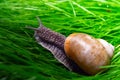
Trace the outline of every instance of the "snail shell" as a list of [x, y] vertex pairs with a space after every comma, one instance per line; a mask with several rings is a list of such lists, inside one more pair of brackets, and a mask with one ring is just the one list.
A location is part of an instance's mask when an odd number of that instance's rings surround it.
[[67, 68], [71, 71], [73, 71], [77, 73], [86, 72], [88, 74], [93, 75], [101, 71], [100, 66], [108, 65], [110, 62], [110, 58], [112, 57], [114, 49], [114, 47], [110, 44], [104, 40], [102, 39], [96, 39], [86, 34], [82, 33], [76, 33], [72, 34], [66, 38], [64, 35], [58, 33], [53, 31], [48, 28], [47, 28], [43, 25], [38, 17], [37, 18], [39, 22], [39, 26], [38, 28], [28, 27], [29, 29], [33, 29], [35, 32], [34, 36], [37, 42], [42, 46], [51, 52], [57, 60], [61, 63]]
[[114, 47], [110, 44], [104, 40], [100, 39], [96, 39], [91, 36], [88, 35], [83, 33], [74, 33], [70, 35], [70, 37], [69, 35], [65, 41], [64, 45], [65, 45], [64, 47], [66, 55], [71, 59], [76, 62], [78, 66], [87, 73], [91, 75], [93, 75], [99, 72], [100, 70], [101, 72], [100, 66], [104, 66], [109, 64], [110, 62], [110, 58], [112, 57], [114, 49]]

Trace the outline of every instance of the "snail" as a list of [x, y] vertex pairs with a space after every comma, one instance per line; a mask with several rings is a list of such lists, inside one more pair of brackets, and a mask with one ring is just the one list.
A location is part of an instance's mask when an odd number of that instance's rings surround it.
[[59, 33], [55, 32], [44, 26], [38, 17], [37, 18], [39, 22], [39, 28], [27, 27], [34, 30], [35, 32], [34, 36], [35, 38], [38, 43], [39, 44], [51, 52], [57, 60], [61, 63], [67, 68], [71, 71], [78, 73], [82, 72], [82, 71], [90, 75], [94, 75], [103, 70], [100, 67], [100, 66], [104, 66], [110, 64], [110, 59], [112, 58], [114, 50], [114, 46], [106, 41], [102, 39], [97, 39], [87, 34], [83, 33], [75, 33], [71, 34], [67, 37]]

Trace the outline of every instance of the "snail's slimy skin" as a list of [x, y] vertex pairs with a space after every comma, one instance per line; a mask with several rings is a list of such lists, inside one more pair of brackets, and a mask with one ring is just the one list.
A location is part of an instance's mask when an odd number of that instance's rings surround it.
[[98, 67], [108, 65], [110, 61], [110, 58], [104, 46], [96, 39], [86, 34], [82, 33], [75, 33], [73, 34], [72, 34], [66, 38], [64, 45], [65, 52], [68, 57], [77, 63], [79, 67], [85, 71], [87, 73], [91, 75], [93, 75], [99, 72], [100, 71], [102, 70]]
[[64, 44], [66, 37], [63, 35], [50, 30], [50, 29], [47, 28], [42, 25], [37, 29], [39, 30], [36, 30], [34, 35], [37, 42], [43, 47], [50, 51], [54, 56], [57, 60], [65, 66], [71, 71], [79, 72], [80, 70], [76, 63], [67, 57], [64, 50]]

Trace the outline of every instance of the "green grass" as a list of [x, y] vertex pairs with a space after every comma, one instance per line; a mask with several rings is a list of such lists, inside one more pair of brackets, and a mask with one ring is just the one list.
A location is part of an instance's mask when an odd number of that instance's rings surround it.
[[[120, 1], [116, 0], [108, 0], [110, 1], [102, 0], [73, 0], [75, 1], [69, 0], [36, 0], [0, 0], [0, 80], [119, 80], [120, 78]], [[69, 71], [61, 64], [55, 59], [51, 53], [39, 45], [38, 45], [33, 36], [34, 32], [25, 28], [26, 24], [34, 27], [38, 27], [38, 23], [36, 17], [36, 15], [40, 17], [44, 25], [49, 28], [66, 36], [67, 36], [72, 33], [77, 32], [81, 32], [89, 34], [97, 38], [101, 38], [106, 40], [115, 46], [115, 50], [113, 58], [111, 60], [111, 64], [101, 68], [107, 68], [107, 70], [102, 73], [99, 73], [94, 76], [90, 76], [79, 74], [74, 73]]]

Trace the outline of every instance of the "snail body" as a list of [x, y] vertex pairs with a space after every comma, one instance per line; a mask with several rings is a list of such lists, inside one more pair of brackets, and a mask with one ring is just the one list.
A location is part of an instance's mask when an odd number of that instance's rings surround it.
[[40, 24], [38, 28], [34, 28], [30, 27], [28, 28], [35, 30], [35, 35], [34, 33], [35, 38], [39, 44], [51, 52], [57, 60], [61, 63], [71, 71], [73, 71], [79, 73], [83, 70], [85, 72], [90, 75], [93, 75], [101, 71], [100, 66], [104, 66], [109, 64], [110, 62], [110, 58], [112, 57], [114, 49], [114, 47], [106, 41], [102, 39], [96, 39], [93, 37], [87, 34], [81, 33], [74, 33], [66, 37], [63, 35], [53, 31], [47, 28], [43, 25], [42, 24], [39, 18], [38, 19], [38, 20]]

